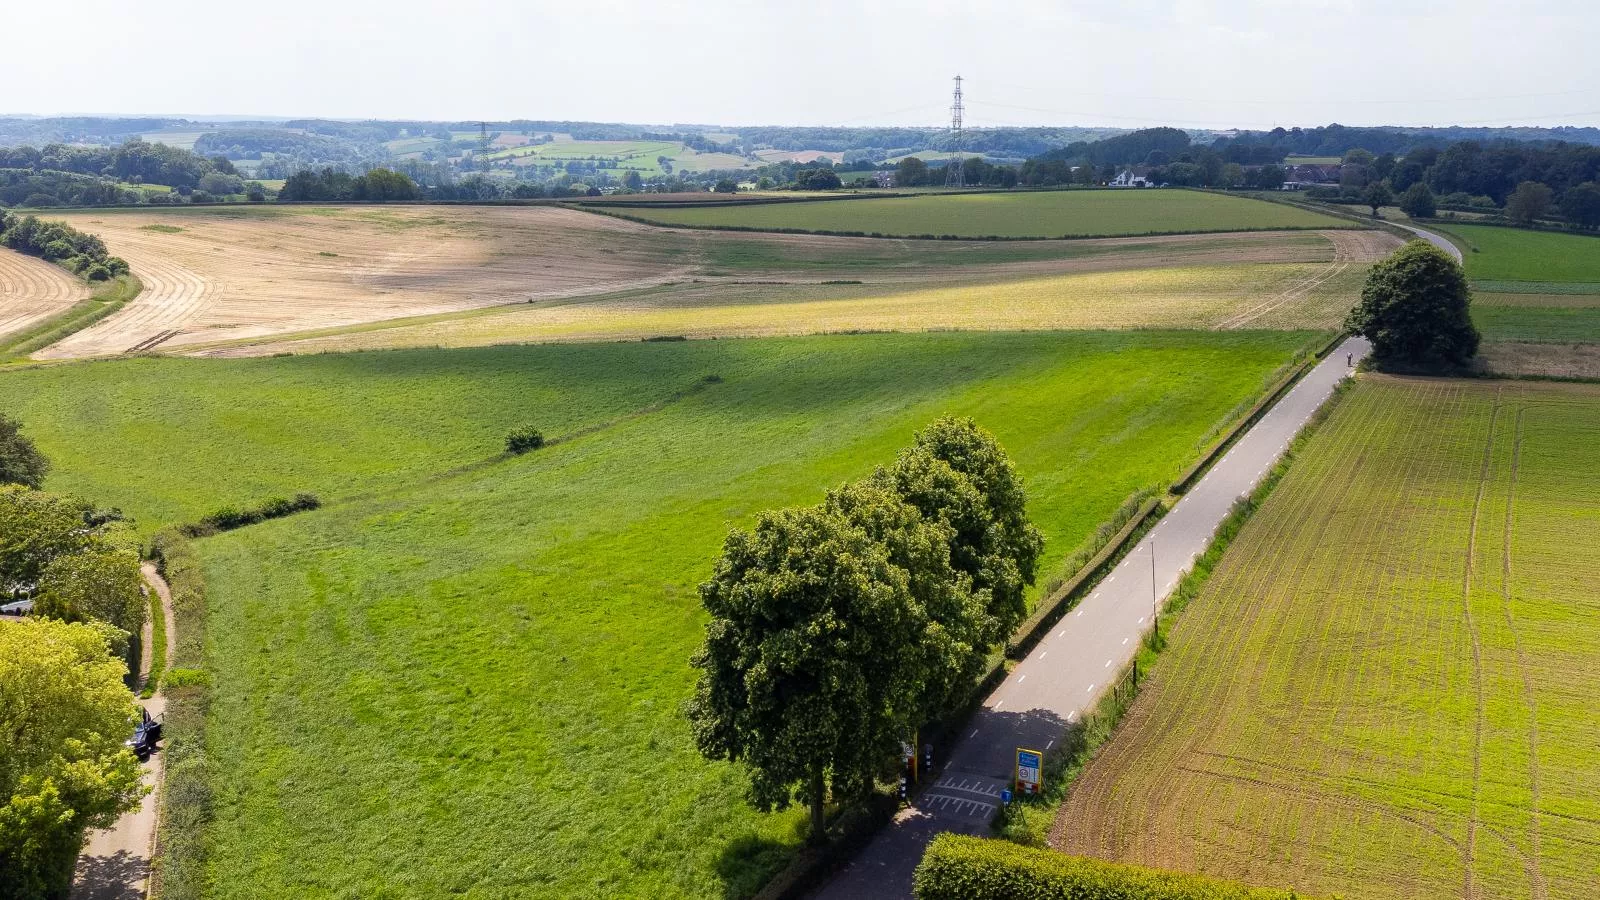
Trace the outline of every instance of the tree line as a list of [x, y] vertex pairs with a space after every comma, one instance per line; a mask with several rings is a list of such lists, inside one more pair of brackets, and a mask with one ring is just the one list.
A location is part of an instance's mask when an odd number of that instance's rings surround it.
[[[87, 147], [50, 144], [38, 149], [30, 146], [0, 148], [0, 205], [34, 207], [159, 204], [212, 201], [230, 195], [243, 194], [254, 200], [264, 199], [264, 190], [256, 182], [247, 182], [224, 155], [206, 157], [173, 147], [136, 140], [113, 147]], [[173, 193], [143, 191], [134, 186], [145, 184], [172, 187]]]
[[91, 282], [103, 281], [129, 273], [128, 265], [123, 259], [110, 255], [103, 241], [98, 237], [78, 230], [62, 222], [41, 220], [33, 216], [18, 216], [0, 211], [0, 244], [17, 251], [34, 255], [59, 264]]
[[802, 801], [810, 807], [811, 841], [822, 841], [825, 800], [858, 798], [895, 770], [902, 746], [922, 726], [967, 701], [991, 651], [1008, 637], [1026, 613], [1024, 591], [1035, 579], [1043, 539], [1027, 518], [1022, 482], [999, 442], [969, 419], [945, 417], [921, 430], [890, 466], [830, 491], [820, 505], [763, 512], [752, 529], [731, 532], [710, 579], [699, 587], [702, 601], [711, 617], [702, 647], [691, 663], [701, 674], [687, 711], [698, 747], [707, 758], [741, 761], [750, 776], [748, 800], [764, 811]]
[[145, 600], [132, 531], [117, 515], [39, 489], [49, 464], [10, 418], [0, 417], [0, 597], [32, 597], [35, 615], [20, 622], [0, 622], [0, 726], [8, 741], [0, 763], [0, 896], [22, 900], [51, 900], [68, 895], [78, 854], [87, 828], [110, 826], [118, 815], [137, 806], [144, 792], [139, 761], [123, 743], [136, 723], [136, 707], [124, 683], [131, 638], [143, 625]]

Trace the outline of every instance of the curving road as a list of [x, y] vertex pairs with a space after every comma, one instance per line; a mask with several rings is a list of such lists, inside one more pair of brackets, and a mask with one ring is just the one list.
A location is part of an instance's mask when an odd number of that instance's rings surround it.
[[1282, 455], [1286, 447], [1370, 348], [1363, 338], [1350, 338], [1316, 366], [1233, 446], [1171, 511], [1033, 651], [986, 700], [958, 744], [946, 753], [942, 767], [935, 747], [937, 778], [854, 861], [816, 895], [827, 900], [910, 897], [912, 873], [931, 837], [945, 831], [985, 834], [998, 805], [1000, 791], [1009, 785], [1017, 747], [1046, 750], [1061, 737], [1064, 727], [1093, 709], [1100, 696], [1130, 663], [1151, 623], [1157, 597], [1164, 598], [1207, 545], [1237, 499], [1248, 495]]
[[1390, 222], [1390, 224], [1414, 233], [1423, 239], [1442, 249], [1451, 256], [1459, 263], [1464, 264], [1464, 259], [1462, 253], [1453, 243], [1443, 236], [1416, 226], [1398, 222]]

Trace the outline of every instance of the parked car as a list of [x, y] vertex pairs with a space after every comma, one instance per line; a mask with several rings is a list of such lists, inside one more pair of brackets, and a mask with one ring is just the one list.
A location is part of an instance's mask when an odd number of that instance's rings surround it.
[[34, 601], [30, 599], [10, 602], [0, 606], [0, 615], [15, 616], [24, 616], [30, 614], [34, 606]]
[[136, 727], [134, 734], [126, 743], [141, 761], [147, 760], [151, 754], [157, 750], [162, 733], [162, 722], [158, 719], [153, 719], [149, 714], [148, 710], [141, 709], [141, 721]]

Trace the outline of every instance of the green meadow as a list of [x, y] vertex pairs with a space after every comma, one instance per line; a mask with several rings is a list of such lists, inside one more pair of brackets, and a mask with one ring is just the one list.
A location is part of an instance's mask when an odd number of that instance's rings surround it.
[[1200, 191], [1178, 190], [1111, 190], [1107, 189], [922, 195], [918, 196], [764, 204], [743, 203], [706, 207], [629, 209], [627, 215], [657, 224], [778, 231], [792, 230], [906, 236], [926, 235], [970, 237], [1037, 238], [1311, 228], [1349, 228], [1350, 222], [1287, 205]]
[[1600, 286], [1600, 237], [1529, 230], [1487, 225], [1462, 225], [1452, 224], [1443, 229], [1466, 241], [1465, 266], [1470, 279], [1480, 282], [1590, 283]]
[[[970, 414], [1000, 437], [1028, 483], [1031, 513], [1048, 538], [1045, 578], [1133, 491], [1165, 482], [1192, 460], [1208, 433], [1316, 336], [1302, 332], [1143, 332], [829, 335], [809, 338], [419, 350], [241, 360], [135, 359], [0, 373], [0, 408], [20, 418], [57, 467], [46, 487], [79, 493], [138, 516], [142, 529], [297, 490], [318, 492], [325, 508], [198, 541], [211, 600], [207, 654], [213, 697], [206, 738], [218, 803], [209, 839], [211, 896], [417, 897], [748, 896], [785, 863], [803, 838], [797, 812], [762, 815], [745, 806], [740, 771], [699, 758], [681, 715], [703, 619], [696, 593], [729, 530], [767, 507], [818, 501], [827, 488], [889, 460], [918, 427], [942, 413]], [[499, 454], [505, 431], [524, 422], [542, 428], [553, 445], [519, 458]]]

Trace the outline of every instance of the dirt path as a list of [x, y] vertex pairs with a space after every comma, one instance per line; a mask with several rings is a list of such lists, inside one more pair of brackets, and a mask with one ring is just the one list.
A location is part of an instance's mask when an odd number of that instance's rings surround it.
[[[159, 793], [163, 772], [163, 755], [158, 751], [144, 764], [144, 781], [152, 788], [138, 809], [122, 816], [112, 828], [91, 832], [79, 859], [71, 896], [76, 900], [135, 900], [146, 896], [155, 836]], [[166, 658], [170, 661], [175, 653], [176, 639], [170, 590], [153, 565], [147, 563], [142, 568], [146, 580], [160, 598], [166, 622]], [[149, 675], [153, 653], [150, 643], [150, 629], [147, 623], [141, 661], [141, 683]], [[158, 694], [139, 703], [154, 717], [158, 718], [165, 713], [166, 699]]]
[[65, 310], [90, 295], [87, 285], [61, 268], [42, 260], [0, 247], [0, 336], [23, 330]]

